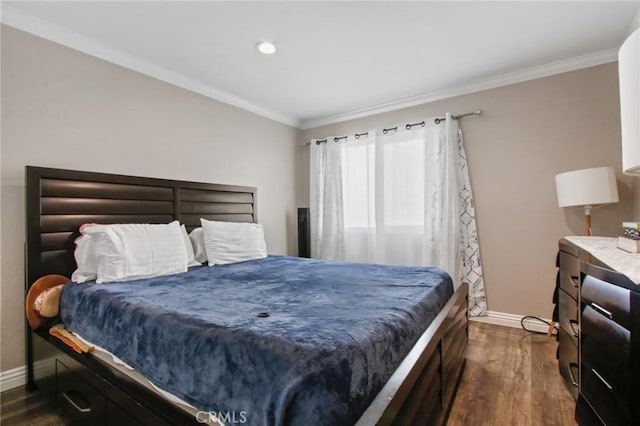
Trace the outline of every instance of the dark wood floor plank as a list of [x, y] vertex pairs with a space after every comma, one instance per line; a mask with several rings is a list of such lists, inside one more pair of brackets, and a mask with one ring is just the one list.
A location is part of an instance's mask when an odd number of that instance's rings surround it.
[[555, 355], [557, 344], [554, 338], [526, 332], [523, 330], [471, 322], [468, 360], [456, 398], [449, 417], [448, 426], [485, 425], [520, 425], [524, 426], [561, 425], [575, 426], [574, 415], [574, 401], [561, 379]]
[[533, 425], [576, 426], [574, 418], [575, 402], [568, 391], [558, 372], [558, 364], [556, 358], [557, 343], [552, 339], [553, 343], [549, 344], [550, 339], [543, 336], [538, 335], [531, 337], [532, 359], [531, 373], [532, 379], [532, 401]]
[[1, 402], [0, 407], [0, 425], [5, 426], [67, 426], [69, 423], [59, 415], [59, 411], [51, 400], [44, 397], [38, 392], [26, 392], [23, 386], [1, 393], [0, 398]]

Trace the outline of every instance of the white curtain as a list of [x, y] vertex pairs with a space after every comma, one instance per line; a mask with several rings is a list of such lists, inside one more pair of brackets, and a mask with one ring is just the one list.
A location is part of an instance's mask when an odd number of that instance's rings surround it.
[[344, 143], [337, 143], [328, 138], [322, 142], [315, 140], [311, 141], [310, 150], [311, 154], [310, 163], [310, 183], [311, 189], [310, 193], [311, 235], [311, 257], [332, 260], [345, 260], [344, 218], [342, 168], [343, 163], [342, 156]]
[[407, 131], [400, 125], [384, 134], [371, 131], [357, 138], [350, 136], [337, 142], [331, 137], [318, 145], [314, 139], [311, 144], [311, 201], [312, 257], [359, 262], [424, 266], [438, 266], [450, 273], [456, 286], [464, 280], [470, 284], [470, 312], [473, 316], [486, 314], [486, 305], [471, 192], [461, 131], [457, 122], [448, 113], [446, 119], [436, 125], [432, 119]]

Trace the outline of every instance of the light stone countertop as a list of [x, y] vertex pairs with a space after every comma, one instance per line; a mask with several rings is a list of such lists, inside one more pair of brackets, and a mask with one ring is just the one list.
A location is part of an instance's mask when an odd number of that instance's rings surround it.
[[613, 269], [628, 276], [636, 284], [640, 285], [640, 254], [627, 252], [617, 247], [617, 237], [597, 237], [575, 236], [567, 236], [565, 239], [588, 252]]

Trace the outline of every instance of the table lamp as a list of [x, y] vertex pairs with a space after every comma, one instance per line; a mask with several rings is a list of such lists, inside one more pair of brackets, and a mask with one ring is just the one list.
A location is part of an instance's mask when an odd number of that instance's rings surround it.
[[591, 210], [596, 207], [608, 204], [615, 203], [619, 201], [615, 171], [613, 167], [596, 167], [598, 168], [583, 169], [561, 173], [555, 176], [558, 203], [559, 207], [579, 207], [584, 208], [586, 223], [586, 234], [591, 237]]
[[640, 29], [636, 29], [620, 48], [618, 65], [619, 71], [620, 102], [622, 149], [622, 170], [624, 174], [640, 176], [640, 76]]

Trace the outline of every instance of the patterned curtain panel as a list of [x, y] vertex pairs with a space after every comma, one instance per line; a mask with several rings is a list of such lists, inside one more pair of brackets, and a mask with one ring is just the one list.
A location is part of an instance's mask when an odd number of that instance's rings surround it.
[[481, 316], [487, 313], [473, 198], [469, 177], [462, 134], [458, 121], [447, 114], [446, 119], [436, 123], [432, 119], [416, 125], [398, 125], [384, 132], [369, 131], [361, 134], [327, 138], [311, 141], [310, 170], [311, 255], [316, 258], [354, 262], [419, 266], [437, 266], [449, 272], [456, 287], [465, 281], [469, 286], [469, 315]]
[[487, 315], [487, 305], [486, 301], [478, 235], [476, 224], [474, 199], [471, 187], [468, 170], [462, 130], [456, 120], [457, 134], [459, 186], [460, 217], [459, 264], [461, 280], [469, 284], [469, 315], [473, 317]]

